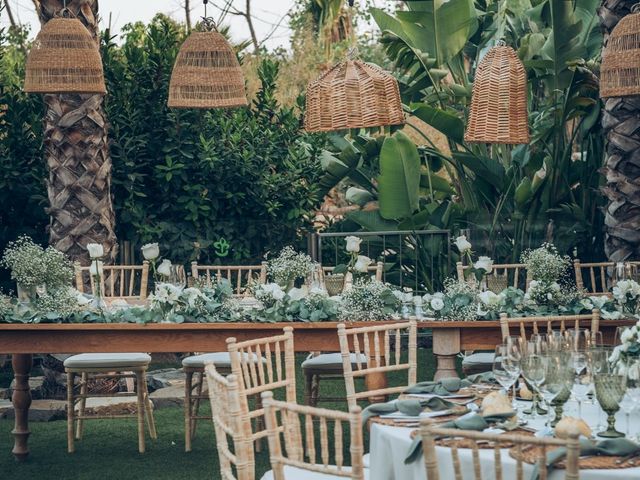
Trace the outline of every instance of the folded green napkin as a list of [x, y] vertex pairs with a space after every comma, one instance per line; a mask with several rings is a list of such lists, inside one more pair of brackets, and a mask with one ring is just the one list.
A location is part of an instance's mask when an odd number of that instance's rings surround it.
[[[515, 411], [503, 414], [491, 415], [484, 417], [478, 414], [468, 414], [451, 421], [439, 425], [439, 428], [450, 428], [464, 430], [483, 431], [491, 425], [502, 422], [515, 415]], [[405, 464], [411, 463], [418, 459], [422, 451], [422, 436], [416, 435], [412, 442], [404, 461]]]
[[[585, 438], [580, 438], [580, 456], [593, 456], [597, 455], [610, 456], [619, 456], [624, 457], [636, 453], [640, 453], [640, 445], [633, 442], [625, 438], [606, 439], [598, 442], [594, 442]], [[546, 462], [549, 474], [553, 470], [555, 463], [566, 457], [567, 449], [562, 447], [550, 451], [546, 457]], [[532, 473], [531, 480], [539, 480], [539, 468], [537, 462]]]
[[396, 412], [400, 412], [408, 416], [418, 416], [426, 407], [433, 411], [438, 411], [450, 408], [456, 404], [438, 397], [433, 397], [428, 399], [414, 399], [394, 400], [389, 402], [373, 404], [365, 408], [362, 413], [362, 420], [364, 424], [372, 417]]
[[473, 385], [474, 383], [489, 382], [494, 381], [494, 377], [492, 372], [484, 372], [484, 373], [473, 375], [463, 379], [455, 377], [447, 378], [437, 381], [427, 381], [418, 383], [406, 389], [403, 393], [408, 394], [433, 394], [443, 396], [451, 395], [457, 392], [461, 389]]

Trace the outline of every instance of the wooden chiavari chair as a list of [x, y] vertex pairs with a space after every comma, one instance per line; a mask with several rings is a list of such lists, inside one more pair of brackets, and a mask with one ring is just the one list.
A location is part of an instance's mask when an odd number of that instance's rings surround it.
[[600, 313], [598, 309], [594, 309], [591, 314], [555, 316], [525, 317], [509, 318], [507, 314], [503, 313], [500, 316], [500, 325], [502, 338], [510, 336], [512, 327], [516, 327], [519, 335], [525, 342], [527, 339], [527, 331], [531, 331], [534, 334], [541, 333], [541, 328], [546, 328], [546, 332], [550, 332], [556, 325], [561, 332], [574, 328], [576, 329], [587, 326], [591, 334], [594, 335], [599, 331], [600, 321]]
[[[416, 383], [417, 373], [417, 324], [414, 320], [406, 322], [348, 329], [344, 324], [338, 324], [338, 334], [342, 359], [348, 404], [350, 409], [356, 406], [358, 401], [368, 398], [383, 396], [396, 393], [400, 393], [408, 387]], [[356, 391], [355, 379], [371, 374], [379, 374], [407, 370], [407, 384], [402, 386], [390, 387], [366, 391]], [[402, 361], [402, 336], [404, 332], [408, 333], [408, 357], [406, 361]], [[356, 369], [352, 368], [354, 358]]]
[[[470, 439], [474, 478], [481, 479], [488, 474], [481, 463], [478, 442], [488, 442], [493, 448], [495, 478], [499, 480], [506, 478], [518, 480], [524, 480], [529, 478], [531, 474], [524, 475], [524, 467], [522, 457], [522, 453], [533, 447], [539, 447], [536, 452], [536, 457], [541, 479], [547, 479], [549, 473], [546, 464], [546, 455], [549, 451], [563, 447], [567, 449], [567, 454], [565, 459], [566, 467], [564, 478], [568, 480], [579, 480], [579, 461], [580, 449], [577, 428], [570, 432], [568, 439], [560, 439], [548, 437], [539, 437], [511, 434], [494, 434], [456, 429], [439, 428], [429, 419], [423, 419], [420, 423], [420, 430], [425, 464], [428, 480], [438, 480], [451, 477], [451, 470], [456, 480], [461, 480], [470, 468], [466, 465], [461, 466], [460, 453], [461, 447], [437, 447], [450, 449], [451, 467], [439, 462], [436, 444], [436, 439], [444, 437], [453, 437], [463, 439]], [[503, 449], [515, 446], [518, 452], [515, 468], [515, 472], [507, 471], [503, 462], [504, 457], [510, 458], [509, 453]]]
[[[494, 293], [499, 293], [509, 287], [519, 288], [525, 292], [528, 288], [529, 284], [531, 280], [524, 264], [493, 264], [491, 273], [485, 276], [487, 284], [487, 288]], [[458, 280], [465, 281], [465, 271], [472, 267], [469, 265], [464, 265], [460, 262], [456, 262], [456, 268]]]
[[225, 480], [255, 480], [255, 463], [253, 443], [251, 436], [251, 426], [248, 416], [248, 411], [243, 409], [238, 378], [234, 375], [229, 375], [225, 378], [218, 372], [213, 364], [208, 364], [205, 368], [217, 449], [221, 478]]
[[[589, 295], [609, 295], [609, 289], [610, 285], [608, 279], [608, 270], [616, 267], [614, 262], [599, 262], [583, 263], [578, 259], [574, 259], [574, 270], [576, 286], [580, 290], [585, 289]], [[585, 273], [587, 279], [585, 283]]]
[[[301, 365], [305, 380], [304, 388], [305, 402], [308, 405], [317, 406], [319, 402], [328, 402], [343, 401], [345, 398], [327, 397], [320, 397], [320, 384], [322, 380], [343, 380], [343, 374], [342, 359], [340, 353], [333, 353], [311, 352], [309, 356], [303, 361]], [[382, 281], [383, 277], [384, 265], [382, 261], [368, 267], [368, 271], [374, 274], [375, 280]], [[322, 266], [323, 275], [332, 272], [335, 267], [328, 267]], [[352, 368], [357, 368], [354, 360]]]
[[254, 283], [265, 284], [267, 279], [267, 263], [263, 261], [261, 265], [244, 265], [240, 266], [224, 265], [200, 265], [196, 262], [192, 262], [191, 267], [192, 277], [194, 281], [200, 281], [210, 287], [214, 282], [218, 282], [222, 279], [228, 280], [236, 296], [251, 296], [249, 287]]
[[[148, 261], [144, 261], [141, 265], [104, 265], [101, 280], [101, 295], [105, 300], [122, 299], [126, 301], [141, 301], [147, 299], [148, 291], [149, 265]], [[90, 266], [82, 267], [77, 261], [74, 265], [76, 289], [84, 293], [85, 289], [85, 285], [90, 285], [93, 295], [97, 292], [94, 278], [90, 274]]]
[[[363, 438], [360, 407], [356, 406], [351, 407], [349, 413], [298, 405], [294, 403], [274, 400], [272, 392], [263, 392], [262, 398], [268, 435], [271, 466], [273, 470], [264, 476], [262, 480], [292, 480], [305, 478], [305, 472], [315, 472], [323, 474], [322, 478], [332, 479], [348, 478], [354, 480], [365, 480], [365, 472], [363, 461]], [[350, 467], [345, 466], [343, 448], [344, 424], [348, 424], [350, 439], [349, 449], [350, 457]], [[278, 425], [276, 412], [280, 413], [282, 426]], [[302, 432], [300, 417], [304, 419], [304, 436]], [[319, 433], [320, 441], [316, 445], [316, 432]], [[335, 459], [335, 464], [328, 463], [331, 457]]]
[[[241, 342], [237, 342], [235, 338], [227, 338], [227, 346], [231, 359], [231, 371], [238, 379], [240, 384], [241, 400], [244, 406], [249, 412], [248, 417], [255, 425], [252, 435], [252, 440], [256, 442], [256, 450], [261, 451], [261, 440], [267, 436], [267, 432], [264, 428], [264, 409], [260, 401], [261, 393], [267, 391], [283, 391], [287, 402], [296, 403], [296, 385], [293, 327], [285, 327], [282, 335], [275, 336]], [[254, 407], [250, 407], [249, 400], [252, 396], [256, 399]]]

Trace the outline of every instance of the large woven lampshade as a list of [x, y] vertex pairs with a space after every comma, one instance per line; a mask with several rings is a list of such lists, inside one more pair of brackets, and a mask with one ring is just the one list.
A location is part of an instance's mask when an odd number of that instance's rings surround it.
[[68, 18], [56, 17], [45, 23], [36, 38], [27, 57], [24, 90], [30, 93], [83, 93], [106, 94], [102, 61], [97, 45], [84, 25], [76, 18]]
[[610, 34], [607, 44], [602, 53], [601, 75], [600, 82], [600, 94], [602, 98], [621, 96], [640, 95], [640, 15], [637, 4], [632, 10], [634, 12], [622, 18]]
[[393, 76], [374, 65], [357, 60], [348, 60], [336, 65], [308, 85], [306, 95], [306, 111], [304, 121], [304, 129], [309, 132], [319, 132], [359, 128], [367, 128], [403, 124], [404, 118], [397, 81]]
[[480, 63], [476, 72], [473, 88], [469, 119], [464, 138], [466, 142], [485, 143], [514, 144], [524, 144], [529, 142], [529, 133], [527, 103], [527, 88], [526, 73], [523, 65], [513, 48], [503, 45], [498, 45], [490, 49]]
[[169, 89], [168, 106], [176, 108], [198, 108], [207, 109], [244, 106], [248, 104], [245, 91], [245, 82], [243, 73], [235, 53], [223, 35], [216, 31], [193, 31], [180, 48], [172, 73]]

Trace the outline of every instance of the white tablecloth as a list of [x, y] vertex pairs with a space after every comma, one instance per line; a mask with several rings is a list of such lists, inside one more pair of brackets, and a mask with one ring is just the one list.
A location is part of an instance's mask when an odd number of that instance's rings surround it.
[[[370, 444], [370, 480], [425, 480], [426, 474], [423, 457], [410, 464], [405, 464], [404, 460], [412, 441], [409, 433], [416, 428], [406, 428], [373, 424], [371, 429]], [[580, 480], [627, 480], [640, 479], [640, 467], [624, 469], [598, 470], [581, 470]], [[447, 447], [437, 447], [439, 469], [441, 479], [453, 479], [454, 475], [450, 452]], [[490, 449], [479, 450], [483, 469], [482, 476], [483, 480], [495, 479], [494, 468], [494, 452]], [[462, 471], [465, 479], [473, 479], [473, 466], [470, 450], [459, 450]], [[504, 479], [515, 478], [516, 461], [504, 449], [502, 453]], [[593, 429], [597, 423], [599, 407], [586, 403], [582, 406], [582, 416]], [[632, 436], [640, 432], [640, 415], [635, 413], [631, 415], [630, 432]], [[625, 432], [626, 426], [625, 414], [618, 412], [616, 426], [619, 431]], [[565, 407], [566, 415], [577, 417], [577, 404], [569, 401]], [[564, 478], [564, 471], [554, 471], [549, 478], [555, 480]], [[536, 428], [542, 428], [544, 421], [536, 420], [528, 425]], [[525, 479], [530, 475], [532, 466], [525, 464]], [[604, 414], [602, 414], [602, 424], [606, 424]]]

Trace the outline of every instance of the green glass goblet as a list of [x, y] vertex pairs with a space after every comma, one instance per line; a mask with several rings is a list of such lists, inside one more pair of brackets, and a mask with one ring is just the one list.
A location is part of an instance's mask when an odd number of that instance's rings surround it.
[[622, 400], [626, 391], [626, 375], [622, 375], [615, 373], [607, 373], [603, 372], [595, 376], [595, 385], [596, 397], [602, 409], [609, 415], [607, 419], [608, 429], [596, 435], [606, 438], [613, 438], [624, 437], [624, 434], [615, 429], [615, 413], [620, 409], [619, 404]]

